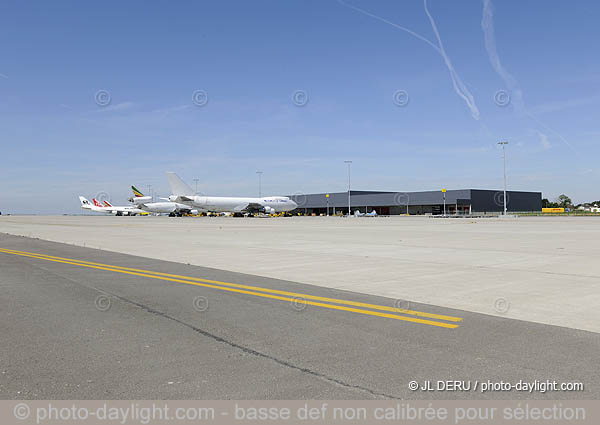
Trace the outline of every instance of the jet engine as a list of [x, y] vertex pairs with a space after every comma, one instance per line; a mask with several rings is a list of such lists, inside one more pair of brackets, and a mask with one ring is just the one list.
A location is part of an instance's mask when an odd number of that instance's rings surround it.
[[128, 200], [134, 204], [138, 205], [150, 202], [152, 201], [152, 197], [150, 196], [145, 196], [141, 197], [133, 197]]

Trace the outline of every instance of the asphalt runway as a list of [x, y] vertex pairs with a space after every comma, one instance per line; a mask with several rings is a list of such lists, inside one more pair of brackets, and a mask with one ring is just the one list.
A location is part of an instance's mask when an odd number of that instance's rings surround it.
[[[317, 286], [3, 234], [0, 238], [0, 398], [5, 399], [360, 399], [383, 398], [416, 399], [598, 399], [600, 334], [596, 333], [493, 316]], [[483, 383], [535, 382], [583, 383], [584, 391], [481, 391]], [[410, 391], [409, 382], [456, 380], [471, 382], [470, 391]]]
[[600, 243], [600, 217], [524, 217], [503, 219], [489, 218], [433, 218], [424, 216], [362, 217], [265, 217], [261, 218], [199, 217], [172, 218], [166, 217], [58, 216], [0, 216], [0, 232], [127, 254], [135, 253], [148, 258], [189, 264], [389, 298], [402, 298], [425, 304], [600, 333]]

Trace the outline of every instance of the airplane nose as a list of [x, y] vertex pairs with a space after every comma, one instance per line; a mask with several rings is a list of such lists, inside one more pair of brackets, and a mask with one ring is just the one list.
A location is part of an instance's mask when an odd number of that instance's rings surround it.
[[298, 205], [295, 201], [291, 200], [289, 201], [292, 207], [292, 209], [296, 209], [298, 206]]

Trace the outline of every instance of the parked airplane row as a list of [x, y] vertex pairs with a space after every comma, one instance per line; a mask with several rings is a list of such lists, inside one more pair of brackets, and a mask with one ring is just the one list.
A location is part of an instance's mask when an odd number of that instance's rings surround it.
[[104, 200], [104, 205], [94, 198], [92, 200], [93, 204], [89, 200], [82, 196], [78, 196], [81, 204], [81, 208], [89, 211], [109, 214], [120, 215], [136, 215], [145, 212], [137, 207], [129, 206], [113, 206], [108, 202]]
[[172, 172], [168, 172], [167, 176], [172, 194], [167, 198], [160, 198], [162, 202], [152, 202], [152, 196], [145, 196], [136, 188], [132, 186], [133, 196], [128, 200], [132, 205], [124, 206], [114, 206], [105, 200], [103, 204], [94, 199], [92, 203], [82, 196], [79, 196], [81, 208], [89, 211], [117, 215], [135, 215], [147, 213], [169, 214], [171, 216], [180, 216], [184, 214], [196, 214], [200, 212], [211, 213], [230, 213], [237, 215], [264, 213], [271, 214], [290, 211], [296, 209], [298, 205], [288, 197], [282, 196], [270, 196], [257, 198], [245, 197], [217, 197], [199, 196], [178, 176]]

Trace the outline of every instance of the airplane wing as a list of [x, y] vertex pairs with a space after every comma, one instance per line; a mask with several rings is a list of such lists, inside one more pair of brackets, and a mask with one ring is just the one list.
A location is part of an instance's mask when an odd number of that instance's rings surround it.
[[236, 212], [244, 212], [253, 213], [260, 212], [264, 211], [264, 206], [258, 203], [248, 203], [246, 204], [242, 204], [235, 207], [234, 210]]
[[178, 203], [193, 202], [195, 200], [187, 196], [181, 195], [172, 195], [168, 198], [159, 198], [162, 200]]

